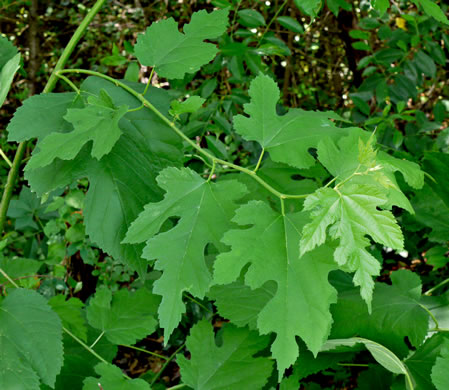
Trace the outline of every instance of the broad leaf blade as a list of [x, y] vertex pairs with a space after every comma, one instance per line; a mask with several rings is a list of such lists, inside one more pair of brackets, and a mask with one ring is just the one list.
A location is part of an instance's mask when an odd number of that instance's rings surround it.
[[[187, 291], [202, 299], [210, 286], [211, 276], [204, 258], [204, 252], [207, 244], [211, 243], [220, 248], [220, 240], [224, 232], [231, 227], [231, 219], [237, 206], [235, 201], [242, 197], [246, 190], [242, 184], [230, 180], [215, 184], [202, 178], [196, 173], [189, 169], [166, 168], [158, 177], [158, 183], [166, 192], [165, 198], [161, 202], [148, 204], [130, 228], [125, 241], [130, 243], [147, 242], [144, 252], [144, 257], [150, 260], [157, 259], [155, 268], [164, 272], [161, 278], [155, 282], [153, 291], [163, 297], [159, 310], [160, 322], [167, 340], [181, 319], [181, 314], [186, 310], [182, 300], [182, 292]], [[180, 217], [178, 224], [167, 232], [158, 233], [162, 225], [169, 217]]]
[[232, 325], [226, 325], [222, 331], [222, 345], [217, 347], [214, 337], [212, 325], [203, 320], [195, 325], [187, 339], [186, 345], [191, 354], [191, 359], [187, 360], [184, 356], [178, 355], [177, 360], [181, 370], [182, 381], [196, 390], [212, 390], [238, 388], [253, 390], [259, 390], [265, 385], [272, 370], [272, 363], [265, 357], [252, 357], [258, 352], [262, 350], [268, 345], [269, 339], [265, 337], [260, 337], [255, 331], [250, 331], [245, 328], [238, 328]]
[[149, 26], [144, 34], [139, 35], [135, 49], [135, 54], [142, 65], [154, 67], [158, 75], [171, 79], [183, 78], [186, 73], [192, 73], [198, 71], [202, 65], [206, 64], [214, 58], [218, 50], [213, 44], [203, 42], [204, 40], [217, 38], [225, 32], [228, 22], [228, 10], [219, 10], [208, 13], [204, 10], [192, 14], [191, 22], [184, 26], [184, 33], [179, 32], [177, 24], [172, 18], [161, 20]]
[[125, 377], [119, 367], [111, 364], [99, 363], [95, 368], [96, 373], [101, 377], [99, 378], [88, 377], [84, 382], [83, 390], [97, 390], [100, 388], [106, 390], [150, 390], [150, 387], [148, 383], [142, 379], [130, 379]]
[[34, 291], [21, 289], [17, 289], [10, 292], [8, 296], [3, 300], [0, 307], [0, 389], [15, 389], [19, 382], [25, 390], [39, 390], [39, 379], [45, 384], [53, 387], [57, 376], [62, 366], [63, 358], [61, 322], [56, 314], [52, 311], [43, 297]]
[[291, 109], [285, 116], [279, 116], [276, 112], [276, 105], [280, 96], [279, 88], [269, 76], [259, 75], [252, 81], [249, 91], [251, 102], [245, 105], [245, 112], [249, 117], [239, 115], [234, 118], [234, 125], [237, 132], [247, 140], [256, 141], [269, 152], [273, 161], [282, 162], [298, 168], [310, 168], [314, 163], [314, 159], [309, 152], [309, 148], [316, 148], [320, 140], [327, 136], [334, 138], [346, 134], [347, 130], [336, 127], [330, 118], [337, 118], [336, 114], [329, 112], [306, 111], [298, 109]]
[[[232, 230], [225, 234], [223, 242], [231, 246], [231, 251], [219, 255], [215, 263], [214, 281], [219, 284], [230, 283], [238, 277], [242, 269], [249, 263], [250, 265], [245, 276], [245, 283], [252, 289], [260, 288], [268, 281], [276, 281], [277, 287], [275, 295], [260, 312], [256, 325], [262, 334], [273, 332], [277, 335], [271, 349], [278, 366], [280, 379], [288, 367], [295, 362], [298, 355], [298, 347], [295, 340], [296, 335], [301, 337], [312, 352], [317, 353], [329, 334], [332, 321], [329, 311], [330, 304], [336, 302], [336, 292], [328, 281], [328, 273], [336, 268], [330, 248], [325, 246], [299, 259], [299, 246], [300, 232], [306, 217], [301, 213], [282, 215], [272, 210], [269, 206], [262, 202], [253, 201], [239, 209], [234, 220], [242, 226], [253, 225], [248, 229]], [[309, 305], [313, 301], [313, 306]]]
[[156, 328], [157, 322], [154, 317], [159, 303], [159, 299], [144, 288], [142, 288], [133, 293], [123, 289], [120, 290], [113, 295], [105, 286], [97, 290], [87, 309], [87, 318], [91, 326], [104, 332], [107, 339], [116, 344], [133, 344], [137, 341], [154, 332]]

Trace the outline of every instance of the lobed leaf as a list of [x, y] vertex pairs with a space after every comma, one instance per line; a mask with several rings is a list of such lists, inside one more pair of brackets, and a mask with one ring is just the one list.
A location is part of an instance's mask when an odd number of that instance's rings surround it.
[[[231, 180], [218, 183], [204, 180], [200, 175], [187, 168], [165, 168], [158, 177], [158, 185], [166, 191], [165, 199], [158, 203], [150, 203], [132, 224], [124, 242], [133, 243], [147, 242], [143, 256], [148, 260], [157, 259], [155, 268], [164, 272], [161, 278], [155, 282], [153, 291], [163, 297], [159, 310], [160, 323], [167, 341], [172, 332], [181, 320], [181, 314], [186, 310], [182, 300], [182, 295], [185, 290], [200, 298], [205, 296], [212, 278], [204, 257], [205, 247], [211, 243], [218, 248], [222, 247], [220, 240], [222, 236], [231, 226], [231, 219], [237, 206], [235, 202], [245, 194], [246, 189], [242, 184]], [[181, 217], [176, 226], [165, 232], [159, 232], [163, 224], [169, 217]]]
[[181, 355], [177, 355], [177, 361], [181, 369], [181, 378], [184, 383], [196, 390], [218, 390], [231, 389], [236, 387], [251, 390], [258, 390], [264, 387], [272, 371], [272, 363], [267, 357], [254, 357], [255, 354], [263, 350], [269, 344], [269, 339], [245, 328], [238, 328], [232, 325], [226, 325], [221, 332], [222, 346], [216, 346], [212, 325], [203, 320], [193, 326], [185, 344], [191, 355], [190, 361]]
[[346, 134], [347, 130], [336, 127], [330, 119], [340, 119], [337, 115], [331, 112], [324, 112], [306, 111], [299, 109], [290, 109], [287, 114], [280, 116], [276, 113], [276, 105], [280, 96], [279, 88], [271, 78], [261, 74], [251, 82], [249, 93], [251, 99], [250, 103], [244, 105], [245, 112], [249, 117], [238, 115], [234, 117], [234, 126], [237, 132], [249, 141], [257, 141], [270, 155], [273, 161], [282, 162], [298, 168], [308, 168], [314, 165], [315, 160], [309, 152], [309, 148], [316, 148], [320, 140], [324, 137], [336, 138]]
[[214, 44], [204, 42], [204, 40], [217, 38], [225, 32], [228, 24], [228, 9], [208, 13], [204, 10], [193, 13], [190, 22], [183, 27], [184, 33], [179, 32], [177, 23], [171, 18], [159, 21], [148, 27], [145, 33], [139, 35], [135, 47], [135, 54], [142, 65], [152, 66], [159, 76], [171, 79], [182, 79], [186, 73], [193, 73], [212, 60], [218, 51]]
[[251, 225], [249, 229], [231, 230], [224, 235], [223, 242], [231, 247], [231, 251], [219, 255], [214, 265], [214, 279], [216, 284], [224, 284], [232, 282], [237, 278], [244, 267], [249, 263], [249, 267], [245, 277], [245, 284], [252, 289], [260, 288], [270, 281], [274, 281], [277, 285], [276, 292], [259, 313], [257, 320], [257, 327], [262, 334], [275, 333], [276, 337], [271, 349], [274, 358], [276, 359], [280, 378], [288, 367], [293, 364], [298, 356], [298, 348], [295, 337], [299, 336], [313, 353], [317, 353], [329, 334], [332, 320], [328, 307], [336, 301], [336, 290], [328, 283], [328, 273], [337, 267], [332, 260], [332, 252], [327, 246], [323, 246], [307, 255], [299, 258], [299, 248], [300, 232], [306, 218], [302, 213], [288, 214], [284, 216], [274, 211], [265, 203], [258, 201], [252, 201], [238, 209], [234, 221], [242, 226]]
[[102, 331], [110, 342], [117, 344], [132, 344], [141, 339], [154, 332], [157, 325], [157, 321], [154, 317], [159, 303], [159, 299], [144, 288], [142, 288], [131, 294], [127, 289], [121, 289], [113, 295], [110, 290], [103, 286], [97, 289], [87, 308], [87, 317], [89, 324], [93, 327]]

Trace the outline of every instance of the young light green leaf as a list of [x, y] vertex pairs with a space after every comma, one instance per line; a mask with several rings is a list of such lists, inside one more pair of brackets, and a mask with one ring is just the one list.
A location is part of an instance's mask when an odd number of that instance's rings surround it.
[[90, 325], [104, 332], [107, 339], [113, 343], [118, 344], [133, 344], [137, 341], [154, 332], [157, 324], [155, 317], [159, 299], [144, 288], [142, 288], [133, 293], [125, 289], [121, 289], [113, 295], [110, 290], [105, 287], [98, 288], [87, 309], [87, 318]]
[[[293, 364], [298, 356], [298, 347], [295, 340], [296, 335], [301, 337], [312, 352], [317, 353], [329, 334], [332, 321], [329, 311], [329, 306], [336, 301], [336, 290], [328, 283], [328, 273], [337, 267], [332, 260], [332, 251], [326, 245], [299, 259], [299, 246], [300, 232], [306, 218], [302, 213], [288, 214], [284, 216], [274, 211], [265, 202], [253, 201], [238, 209], [234, 221], [243, 226], [252, 225], [249, 229], [231, 230], [224, 235], [223, 242], [231, 246], [231, 251], [219, 255], [215, 263], [214, 279], [217, 284], [224, 284], [232, 282], [237, 278], [244, 267], [249, 263], [249, 268], [245, 276], [245, 283], [252, 289], [261, 288], [266, 282], [273, 281], [277, 283], [276, 295], [265, 305], [258, 316], [257, 327], [262, 334], [275, 333], [276, 337], [271, 349], [274, 358], [276, 359], [280, 378], [288, 367]], [[313, 301], [313, 306], [309, 305]]]
[[159, 21], [149, 26], [144, 34], [139, 35], [135, 47], [135, 54], [142, 65], [152, 66], [159, 76], [171, 79], [182, 79], [186, 73], [194, 73], [214, 58], [218, 50], [213, 44], [204, 42], [204, 40], [217, 38], [225, 32], [228, 24], [228, 9], [218, 10], [208, 13], [204, 10], [193, 13], [190, 23], [184, 25], [184, 33], [179, 32], [177, 23], [171, 18]]
[[408, 199], [400, 189], [395, 176], [395, 172], [401, 172], [408, 184], [415, 188], [421, 188], [424, 182], [424, 173], [420, 169], [418, 165], [410, 161], [398, 159], [383, 152], [375, 151], [374, 146], [376, 141], [374, 135], [356, 128], [351, 128], [347, 137], [343, 137], [336, 143], [328, 138], [322, 139], [318, 145], [318, 159], [336, 179], [336, 184], [344, 181], [349, 183], [366, 184], [377, 186], [385, 193], [387, 200], [383, 208], [389, 209], [394, 205], [403, 208], [413, 214], [414, 211]]
[[[234, 202], [245, 194], [246, 188], [241, 184], [232, 180], [216, 183], [204, 180], [201, 176], [189, 169], [165, 168], [157, 178], [159, 186], [166, 191], [165, 199], [158, 203], [150, 203], [132, 224], [124, 242], [131, 243], [147, 242], [143, 255], [148, 260], [157, 259], [155, 268], [164, 272], [162, 277], [155, 282], [153, 291], [163, 297], [159, 310], [160, 323], [167, 342], [173, 330], [178, 324], [185, 309], [182, 299], [182, 292], [187, 291], [199, 298], [203, 298], [211, 281], [211, 276], [204, 258], [204, 252], [207, 244], [212, 243], [219, 249], [223, 246], [220, 242], [222, 235], [232, 226], [230, 221], [237, 206]], [[178, 224], [167, 232], [159, 233], [162, 225], [169, 217], [180, 217]]]
[[337, 190], [326, 188], [320, 189], [306, 198], [304, 209], [311, 212], [312, 221], [304, 227], [301, 242], [301, 255], [324, 243], [327, 235], [326, 231], [329, 226], [329, 236], [334, 239], [339, 239], [340, 242], [334, 253], [335, 260], [342, 269], [348, 272], [355, 272], [354, 279], [355, 285], [360, 286], [362, 296], [370, 307], [372, 292], [374, 284], [371, 276], [378, 275], [380, 268], [379, 262], [365, 249], [370, 243], [365, 235], [370, 235], [375, 241], [388, 247], [399, 250], [403, 249], [403, 235], [392, 213], [388, 211], [376, 209], [386, 203], [386, 197], [377, 187], [365, 185], [346, 185]]
[[122, 117], [127, 113], [128, 108], [125, 104], [115, 108], [110, 98], [104, 90], [101, 90], [98, 98], [93, 99], [90, 97], [88, 101], [89, 103], [85, 108], [69, 108], [64, 118], [73, 125], [74, 130], [68, 133], [53, 133], [45, 137], [38, 145], [39, 151], [34, 153], [27, 166], [27, 170], [32, 170], [40, 167], [44, 167], [52, 163], [54, 159], [71, 160], [76, 156], [87, 142], [92, 141], [91, 155], [98, 160], [110, 152], [122, 134], [122, 131], [118, 125]]
[[17, 70], [19, 69], [20, 65], [19, 65], [21, 56], [17, 53], [17, 49], [13, 45], [7, 38], [0, 35], [0, 107], [3, 105], [12, 83], [12, 81]]
[[280, 96], [279, 88], [269, 76], [259, 75], [251, 83], [249, 93], [252, 101], [244, 106], [245, 110], [249, 117], [239, 115], [234, 118], [234, 125], [237, 132], [247, 140], [259, 142], [264, 149], [269, 152], [273, 161], [282, 162], [298, 168], [309, 168], [316, 162], [308, 150], [318, 145], [320, 139], [327, 136], [334, 138], [346, 134], [347, 130], [338, 128], [328, 119], [337, 118], [336, 114], [329, 112], [306, 111], [299, 109], [291, 109], [286, 115], [280, 116], [276, 113], [276, 105]]
[[181, 355], [177, 355], [177, 361], [181, 369], [181, 378], [184, 383], [196, 390], [211, 390], [240, 388], [251, 390], [258, 390], [264, 387], [272, 371], [272, 363], [267, 357], [252, 357], [258, 352], [264, 349], [269, 344], [269, 338], [259, 336], [256, 332], [243, 328], [238, 328], [232, 325], [225, 325], [221, 333], [222, 345], [217, 347], [214, 337], [213, 329], [210, 323], [204, 320], [193, 326], [185, 344], [191, 355], [190, 361]]
[[56, 314], [52, 311], [43, 297], [33, 290], [15, 289], [0, 303], [0, 389], [11, 389], [40, 390], [40, 381], [49, 386], [54, 387], [56, 376], [59, 372], [63, 364], [62, 331], [61, 322]]
[[203, 105], [206, 100], [198, 96], [191, 96], [182, 102], [175, 100], [171, 102], [171, 108], [169, 112], [171, 116], [176, 116], [180, 115], [184, 113], [191, 113], [195, 112]]
[[150, 385], [142, 379], [130, 379], [125, 377], [119, 367], [111, 364], [100, 363], [94, 367], [96, 372], [101, 378], [95, 378], [89, 377], [84, 380], [83, 390], [96, 390], [100, 389], [109, 390], [150, 390]]

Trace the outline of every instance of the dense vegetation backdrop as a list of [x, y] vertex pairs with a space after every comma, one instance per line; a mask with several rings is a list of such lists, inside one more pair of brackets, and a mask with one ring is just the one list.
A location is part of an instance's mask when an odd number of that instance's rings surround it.
[[[3, 193], [0, 235], [0, 389], [233, 389], [449, 389], [449, 65], [449, 4], [441, 0], [319, 0], [97, 1], [99, 12], [92, 12], [93, 1], [0, 0], [0, 189]], [[93, 17], [64, 66], [53, 82], [50, 77], [72, 36], [89, 14]], [[6, 179], [16, 161], [18, 178]]]

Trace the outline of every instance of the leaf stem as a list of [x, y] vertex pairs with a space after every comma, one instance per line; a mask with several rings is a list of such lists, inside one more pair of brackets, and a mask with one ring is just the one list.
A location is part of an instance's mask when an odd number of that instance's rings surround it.
[[65, 76], [60, 74], [56, 74], [58, 75], [56, 76], [65, 82], [79, 95], [80, 93], [80, 91], [72, 81]]
[[148, 81], [146, 85], [143, 94], [142, 92], [142, 96], [145, 96], [151, 83], [154, 72], [154, 67], [153, 67], [150, 74]]
[[71, 73], [80, 74], [85, 74], [102, 78], [125, 90], [139, 100], [157, 116], [164, 122], [177, 134], [193, 148], [201, 154], [210, 160], [221, 165], [229, 167], [249, 175], [255, 180], [269, 191], [280, 199], [301, 199], [305, 198], [310, 194], [292, 195], [279, 192], [266, 182], [253, 171], [232, 163], [218, 158], [202, 148], [188, 137], [171, 121], [166, 117], [151, 103], [141, 94], [137, 92], [127, 85], [120, 81], [108, 76], [95, 71], [79, 69], [66, 69], [59, 71], [59, 74]]
[[62, 328], [65, 333], [66, 333], [82, 346], [84, 348], [99, 360], [104, 363], [109, 364], [109, 362], [108, 362], [80, 339], [71, 332], [66, 328], [63, 326]]
[[0, 147], [0, 155], [5, 161], [9, 166], [10, 168], [12, 167], [12, 163], [7, 156]]
[[281, 6], [278, 9], [268, 24], [258, 41], [256, 48], [258, 48], [262, 42], [263, 39], [265, 35], [269, 30], [269, 29], [274, 21], [277, 17], [288, 2], [288, 0], [285, 0]]
[[90, 348], [93, 349], [94, 347], [99, 341], [103, 336], [104, 335], [104, 331], [102, 331], [95, 341], [91, 344]]
[[438, 329], [439, 329], [439, 324], [436, 318], [430, 310], [425, 306], [419, 303], [418, 304], [419, 306], [428, 313], [428, 314], [432, 319], [435, 324], [435, 328]]
[[212, 178], [214, 174], [216, 166], [216, 162], [217, 161], [213, 160], [213, 164], [209, 175], [207, 181], [207, 182], [211, 182], [210, 181]]
[[424, 295], [429, 296], [431, 296], [434, 291], [445, 285], [449, 283], [449, 278], [448, 278], [443, 281], [425, 292], [424, 291]]
[[0, 273], [16, 288], [19, 288], [18, 284], [16, 284], [16, 283], [1, 267], [0, 269]]
[[158, 380], [162, 373], [171, 361], [175, 358], [176, 354], [180, 352], [185, 346], [185, 343], [183, 343], [166, 361], [159, 371], [153, 378], [150, 384], [150, 387], [153, 387], [154, 383]]
[[[54, 88], [58, 79], [57, 76], [58, 72], [64, 67], [78, 42], [84, 34], [87, 28], [106, 0], [97, 0], [76, 30], [63, 52], [51, 74], [49, 80], [44, 88], [43, 93], [51, 92]], [[17, 179], [21, 163], [26, 150], [27, 142], [23, 142], [19, 143], [12, 166], [9, 172], [5, 188], [0, 204], [0, 234], [3, 233], [4, 226], [6, 219], [6, 215], [12, 195], [14, 185]]]
[[177, 385], [176, 385], [172, 387], [167, 388], [166, 390], [175, 390], [183, 388], [187, 386], [186, 384], [179, 384]]
[[255, 174], [259, 168], [262, 161], [263, 155], [264, 157], [265, 150], [263, 147], [260, 155], [256, 166], [254, 170]]
[[120, 344], [121, 347], [124, 347], [132, 349], [148, 354], [164, 360], [167, 360], [168, 358], [162, 355], [149, 351], [145, 349], [134, 346], [128, 345]]

